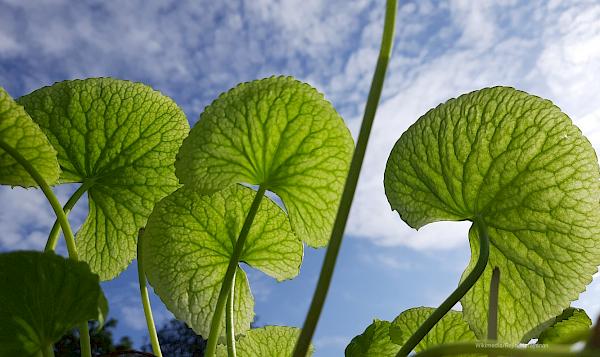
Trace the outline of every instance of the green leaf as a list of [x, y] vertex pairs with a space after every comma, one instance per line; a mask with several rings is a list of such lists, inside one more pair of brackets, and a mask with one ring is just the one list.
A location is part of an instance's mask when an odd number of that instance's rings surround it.
[[399, 350], [401, 346], [392, 342], [390, 338], [390, 329], [391, 323], [388, 321], [374, 320], [361, 335], [354, 337], [346, 348], [345, 353], [345, 357], [378, 357], [395, 356]]
[[[97, 275], [92, 273], [86, 263], [63, 258], [52, 253], [23, 252], [0, 253], [0, 356], [37, 356], [42, 349], [59, 340], [66, 332], [79, 323], [99, 318], [99, 302], [103, 296]], [[106, 311], [101, 312], [106, 316]]]
[[[21, 106], [16, 103], [4, 89], [0, 86], [0, 139], [18, 151], [23, 157], [29, 161], [45, 180], [49, 184], [54, 184], [58, 179], [60, 172], [56, 151], [51, 145], [47, 138], [39, 127], [30, 117]], [[32, 179], [28, 172], [10, 155], [0, 148], [0, 184], [26, 187], [37, 186], [36, 182]]]
[[[600, 177], [597, 158], [591, 145], [567, 116], [549, 101], [511, 88], [495, 87], [466, 94], [442, 104], [426, 113], [403, 134], [394, 147], [388, 161], [384, 179], [386, 194], [391, 205], [410, 226], [418, 229], [428, 223], [441, 220], [473, 220], [476, 216], [489, 227], [490, 245], [489, 263], [482, 277], [461, 301], [465, 318], [480, 339], [486, 335], [489, 288], [493, 268], [497, 266], [501, 272], [499, 292], [499, 341], [517, 344], [526, 332], [558, 314], [573, 301], [591, 280], [600, 262]], [[469, 236], [473, 255], [463, 278], [475, 265], [479, 248], [477, 234], [472, 228]]]
[[[237, 357], [262, 357], [266, 356], [277, 357], [288, 357], [292, 356], [296, 342], [300, 334], [300, 329], [292, 327], [276, 326], [265, 326], [265, 327], [249, 330], [244, 336], [240, 337], [236, 344]], [[218, 345], [216, 353], [216, 357], [227, 357], [227, 347], [223, 345]], [[306, 356], [312, 356], [314, 348], [311, 345]]]
[[555, 322], [541, 333], [538, 339], [538, 344], [571, 344], [587, 338], [592, 324], [591, 320], [583, 309], [580, 309], [569, 307], [562, 312], [558, 317], [557, 315]]
[[179, 107], [169, 98], [143, 84], [106, 78], [95, 78], [62, 82], [35, 91], [18, 100], [44, 132], [58, 152], [59, 163], [62, 169], [61, 182], [81, 182], [88, 186], [89, 215], [76, 236], [77, 246], [81, 259], [89, 263], [93, 271], [98, 273], [102, 280], [112, 279], [125, 269], [135, 256], [138, 229], [144, 226], [154, 204], [179, 186], [174, 171], [174, 162], [177, 151], [189, 129], [185, 116]]
[[282, 200], [289, 215], [292, 227], [299, 237], [313, 247], [325, 246], [329, 239], [353, 151], [353, 141], [348, 129], [331, 104], [315, 89], [290, 77], [272, 77], [241, 84], [221, 96], [207, 107], [181, 147], [176, 164], [176, 173], [182, 183], [195, 185], [204, 192], [219, 190], [234, 183], [243, 183], [261, 186], [276, 193]]
[[[415, 348], [416, 353], [435, 346], [447, 343], [468, 342], [476, 340], [475, 334], [470, 329], [461, 312], [451, 310], [444, 316]], [[435, 310], [432, 308], [421, 307], [409, 309], [403, 312], [393, 321], [390, 330], [390, 337], [392, 342], [402, 346], [408, 339]]]
[[[142, 243], [144, 267], [149, 281], [168, 308], [179, 319], [184, 321], [200, 335], [208, 336], [216, 302], [234, 246], [256, 192], [240, 185], [234, 185], [206, 196], [191, 187], [184, 186], [158, 203], [148, 221]], [[298, 275], [303, 253], [303, 244], [293, 233], [283, 210], [266, 197], [260, 206], [244, 246], [240, 261], [260, 270], [280, 281]], [[249, 329], [254, 314], [253, 307], [254, 303], [244, 271], [238, 267], [234, 289], [234, 317], [236, 333], [242, 333]], [[225, 323], [221, 323], [223, 336]]]

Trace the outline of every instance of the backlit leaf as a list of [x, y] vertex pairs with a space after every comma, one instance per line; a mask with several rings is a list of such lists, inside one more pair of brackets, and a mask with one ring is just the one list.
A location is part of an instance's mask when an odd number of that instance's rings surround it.
[[272, 77], [242, 84], [222, 95], [207, 107], [181, 147], [176, 164], [176, 172], [182, 183], [193, 184], [206, 193], [218, 190], [234, 183], [243, 183], [261, 186], [276, 193], [284, 203], [294, 230], [299, 237], [313, 247], [320, 247], [327, 244], [337, 210], [353, 150], [353, 142], [349, 131], [331, 104], [315, 89], [290, 77]]
[[[517, 343], [527, 333], [543, 322], [557, 315], [580, 295], [592, 278], [600, 262], [600, 177], [597, 157], [590, 143], [568, 117], [549, 101], [511, 88], [496, 87], [479, 90], [448, 101], [429, 111], [408, 129], [397, 142], [389, 158], [385, 174], [385, 189], [390, 204], [410, 226], [418, 229], [428, 223], [441, 220], [473, 220], [477, 217], [489, 227], [490, 247], [489, 263], [482, 277], [461, 301], [465, 318], [480, 339], [486, 335], [489, 288], [493, 267], [499, 267], [501, 272], [499, 292], [499, 341]], [[478, 233], [472, 228], [469, 236], [472, 254], [470, 263], [463, 277], [474, 267], [479, 249]]]
[[80, 182], [88, 186], [89, 215], [76, 236], [77, 247], [80, 255], [103, 280], [111, 279], [125, 269], [135, 256], [138, 229], [144, 226], [154, 204], [179, 186], [174, 173], [174, 162], [177, 151], [189, 129], [185, 116], [179, 107], [169, 98], [143, 84], [107, 78], [94, 78], [83, 80], [64, 81], [35, 91], [17, 100], [42, 129], [58, 152], [58, 157], [62, 172], [60, 180], [64, 182]]

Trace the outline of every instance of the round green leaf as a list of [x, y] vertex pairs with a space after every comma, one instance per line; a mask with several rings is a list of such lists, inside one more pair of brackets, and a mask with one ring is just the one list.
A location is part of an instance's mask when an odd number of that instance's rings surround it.
[[[288, 357], [292, 356], [296, 342], [300, 334], [300, 329], [292, 327], [276, 326], [267, 326], [250, 330], [236, 342], [236, 347], [237, 357], [263, 357], [267, 356], [274, 357]], [[228, 357], [227, 347], [223, 345], [218, 345], [216, 353], [216, 357]], [[314, 350], [312, 344], [306, 356], [312, 356]]]
[[[149, 219], [142, 241], [144, 266], [149, 282], [170, 311], [179, 319], [184, 321], [200, 335], [208, 336], [217, 298], [236, 242], [256, 192], [240, 185], [233, 185], [225, 189], [208, 195], [203, 195], [192, 187], [184, 186], [158, 203]], [[284, 212], [271, 199], [265, 198], [261, 203], [243, 249], [240, 261], [260, 270], [280, 281], [298, 275], [303, 253], [302, 242], [294, 235]], [[245, 333], [254, 317], [253, 307], [254, 303], [244, 271], [238, 267], [234, 289], [234, 317], [236, 333]]]
[[[465, 318], [479, 338], [486, 334], [489, 287], [493, 268], [497, 266], [501, 271], [499, 294], [499, 341], [518, 343], [525, 333], [558, 314], [573, 301], [591, 280], [600, 262], [600, 177], [597, 158], [591, 145], [567, 116], [549, 101], [511, 88], [496, 87], [479, 90], [450, 100], [427, 112], [403, 134], [394, 147], [388, 161], [384, 179], [386, 194], [391, 205], [410, 226], [418, 229], [428, 223], [441, 220], [473, 220], [477, 217], [489, 227], [490, 245], [489, 263], [482, 277], [462, 300]], [[475, 264], [479, 248], [477, 233], [471, 229], [470, 238], [472, 257], [464, 277]]]
[[290, 77], [272, 77], [241, 84], [221, 96], [207, 107], [181, 147], [176, 164], [176, 173], [183, 184], [193, 184], [203, 191], [208, 192], [220, 189], [234, 183], [244, 183], [261, 186], [276, 193], [284, 203], [294, 230], [299, 237], [313, 247], [320, 247], [327, 244], [339, 203], [353, 150], [353, 141], [349, 131], [341, 118], [330, 103], [315, 89]]
[[40, 351], [61, 338], [63, 334], [78, 324], [107, 314], [107, 305], [98, 304], [104, 297], [99, 284], [98, 276], [92, 273], [86, 263], [63, 258], [52, 253], [28, 252], [13, 252], [0, 254], [0, 356], [37, 356]]
[[392, 342], [390, 335], [390, 329], [391, 323], [388, 321], [374, 320], [361, 335], [354, 337], [346, 348], [345, 353], [345, 357], [395, 357], [401, 346]]
[[[58, 179], [60, 172], [56, 151], [51, 145], [47, 138], [39, 127], [30, 117], [21, 106], [16, 103], [4, 89], [0, 86], [0, 139], [18, 151], [38, 171], [48, 184], [54, 184]], [[26, 187], [37, 186], [37, 184], [23, 167], [10, 155], [0, 148], [0, 184]]]
[[590, 331], [590, 327], [592, 326], [592, 321], [583, 309], [580, 309], [569, 307], [562, 312], [559, 316], [557, 316], [553, 324], [547, 328], [539, 335], [537, 344], [571, 344], [586, 338]]
[[[476, 340], [475, 334], [470, 329], [461, 312], [451, 310], [444, 316], [415, 348], [415, 352], [420, 352], [435, 346], [448, 343], [467, 342]], [[409, 309], [403, 312], [393, 321], [390, 330], [390, 337], [393, 343], [402, 346], [409, 338], [435, 310], [434, 308], [421, 307]]]
[[125, 269], [136, 255], [137, 230], [144, 225], [155, 203], [178, 187], [177, 179], [174, 174], [174, 162], [177, 151], [189, 129], [184, 113], [171, 99], [143, 84], [107, 78], [94, 78], [61, 82], [35, 91], [18, 100], [44, 132], [58, 152], [58, 159], [63, 172], [60, 178], [61, 182], [81, 182], [88, 186], [89, 215], [76, 236], [79, 254], [103, 280], [111, 279]]

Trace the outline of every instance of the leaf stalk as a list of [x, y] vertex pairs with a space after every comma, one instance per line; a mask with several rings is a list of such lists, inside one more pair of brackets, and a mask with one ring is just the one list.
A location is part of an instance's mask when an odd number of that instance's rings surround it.
[[144, 233], [144, 228], [141, 228], [138, 233], [137, 254], [138, 279], [140, 291], [141, 299], [145, 316], [149, 337], [154, 355], [157, 357], [162, 357], [162, 354], [154, 320], [148, 293], [146, 277], [144, 268], [144, 264], [142, 248], [142, 241]]
[[207, 357], [215, 356], [217, 341], [220, 334], [221, 323], [226, 303], [235, 282], [235, 273], [239, 263], [245, 242], [266, 190], [263, 186], [259, 186], [258, 190], [247, 215], [233, 250], [218, 297], [211, 323], [209, 337], [205, 353]]
[[394, 35], [397, 6], [397, 0], [387, 0], [383, 34], [379, 55], [365, 109], [360, 131], [342, 196], [319, 278], [308, 313], [294, 351], [293, 357], [302, 357], [306, 355], [320, 316], [328, 291], [343, 237], [344, 231], [358, 181], [370, 134], [381, 95], [382, 89], [389, 60], [391, 56]]
[[480, 247], [478, 259], [474, 268], [451, 294], [423, 323], [404, 344], [395, 357], [406, 357], [430, 331], [450, 310], [473, 286], [484, 272], [488, 262], [489, 256], [489, 238], [485, 222], [481, 219], [475, 219], [473, 223], [477, 226], [479, 233], [479, 239]]
[[[51, 206], [64, 233], [68, 252], [70, 259], [79, 260], [74, 237], [72, 230], [66, 215], [59, 201], [48, 184], [39, 172], [33, 167], [29, 161], [10, 145], [4, 141], [0, 139], [0, 147], [10, 155], [23, 167], [39, 186]], [[91, 349], [88, 324], [87, 321], [79, 324], [80, 336], [80, 344], [82, 356], [91, 357]]]

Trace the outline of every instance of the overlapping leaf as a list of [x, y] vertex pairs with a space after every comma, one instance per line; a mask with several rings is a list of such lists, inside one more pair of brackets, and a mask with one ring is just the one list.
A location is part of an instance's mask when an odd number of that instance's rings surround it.
[[80, 257], [89, 263], [93, 270], [104, 280], [113, 278], [129, 264], [135, 255], [138, 229], [144, 225], [155, 203], [178, 187], [177, 179], [174, 174], [174, 164], [176, 153], [189, 129], [185, 115], [171, 99], [143, 84], [105, 78], [96, 78], [61, 82], [38, 90], [17, 100], [42, 129], [58, 152], [58, 157], [62, 172], [60, 178], [61, 182], [81, 182], [88, 186], [89, 215], [76, 237]]
[[244, 183], [258, 185], [276, 193], [284, 203], [294, 230], [302, 240], [315, 247], [326, 246], [332, 228], [352, 154], [353, 144], [351, 136], [342, 119], [331, 105], [313, 88], [290, 77], [273, 77], [241, 84], [218, 98], [202, 113], [200, 120], [191, 131], [180, 150], [176, 164], [177, 175], [183, 184], [193, 184], [203, 191], [208, 192], [220, 189], [234, 183]]
[[[256, 192], [240, 185], [235, 185], [208, 195], [203, 195], [193, 187], [184, 186], [159, 202], [149, 219], [142, 241], [144, 267], [150, 283], [169, 309], [179, 319], [186, 321], [199, 335], [208, 336], [215, 306], [233, 249]], [[303, 254], [302, 242], [293, 234], [285, 213], [271, 199], [265, 198], [259, 208], [239, 260], [279, 280], [290, 279], [298, 274]], [[243, 333], [248, 330], [254, 315], [253, 307], [254, 303], [244, 271], [238, 267], [234, 288], [234, 316], [236, 333]]]
[[587, 338], [592, 322], [591, 320], [584, 310], [570, 307], [562, 312], [556, 319], [553, 324], [544, 330], [540, 335], [538, 339], [538, 344], [571, 344]]
[[[54, 184], [58, 179], [60, 172], [56, 151], [51, 145], [47, 138], [39, 127], [30, 117], [21, 106], [16, 103], [4, 89], [0, 86], [0, 139], [20, 153], [40, 174], [48, 184]], [[10, 155], [0, 148], [0, 184], [26, 187], [37, 186], [37, 184], [25, 169]]]
[[354, 337], [346, 348], [345, 353], [345, 357], [380, 357], [395, 356], [399, 350], [401, 346], [392, 342], [390, 335], [390, 329], [391, 323], [388, 321], [374, 320], [361, 335]]
[[[411, 227], [418, 228], [428, 223], [440, 220], [472, 220], [476, 218], [488, 225], [491, 244], [489, 264], [482, 277], [462, 301], [465, 317], [479, 338], [485, 337], [489, 287], [493, 267], [499, 267], [502, 273], [499, 290], [499, 337], [501, 341], [518, 343], [526, 332], [558, 314], [573, 301], [591, 280], [600, 262], [600, 177], [597, 158], [591, 145], [567, 116], [549, 101], [505, 86], [483, 89], [450, 100], [425, 114], [402, 135], [390, 155], [385, 174], [385, 189], [390, 204]], [[472, 255], [466, 275], [475, 264], [479, 248], [477, 233], [472, 228], [470, 235]]]
[[[438, 345], [449, 343], [476, 341], [475, 335], [470, 329], [461, 312], [457, 311], [449, 311], [434, 327], [415, 348], [415, 351], [419, 352]], [[390, 337], [393, 342], [401, 346], [405, 343], [408, 339], [422, 324], [433, 312], [433, 308], [420, 307], [407, 310], [400, 314], [392, 323], [390, 330]]]
[[[292, 356], [296, 342], [300, 334], [300, 329], [291, 327], [277, 326], [268, 326], [250, 330], [236, 342], [237, 357], [262, 357], [266, 356], [275, 357], [288, 357]], [[227, 347], [223, 345], [219, 345], [216, 352], [216, 357], [227, 357]], [[306, 356], [312, 356], [313, 352], [312, 344]]]
[[41, 350], [60, 339], [63, 334], [79, 323], [105, 316], [107, 312], [107, 305], [101, 303], [105, 299], [101, 290], [98, 276], [92, 273], [86, 263], [66, 259], [51, 253], [29, 252], [12, 252], [0, 254], [0, 356], [38, 356]]

